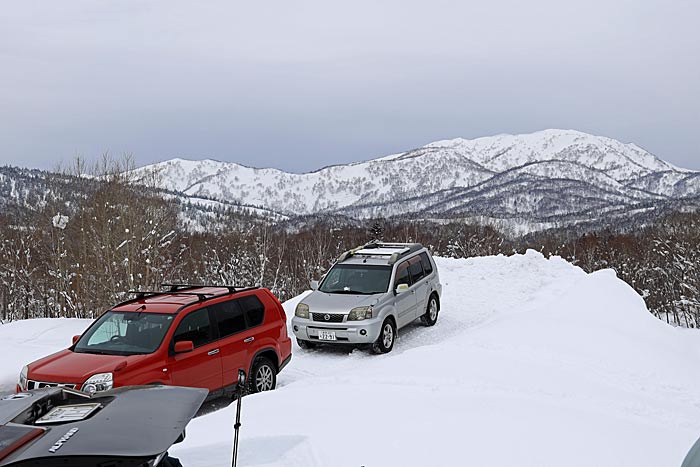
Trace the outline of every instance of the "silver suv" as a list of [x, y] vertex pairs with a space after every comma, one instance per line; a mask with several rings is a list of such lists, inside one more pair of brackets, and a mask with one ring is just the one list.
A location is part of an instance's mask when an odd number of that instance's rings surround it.
[[297, 305], [292, 323], [294, 333], [300, 346], [304, 348], [314, 347], [317, 343], [370, 344], [376, 353], [386, 353], [392, 350], [398, 330], [418, 318], [429, 327], [436, 323], [440, 307], [441, 286], [436, 265], [428, 250], [418, 243], [391, 243], [371, 242], [360, 247], [343, 253], [323, 278], [319, 285], [315, 280], [311, 284], [313, 291]]

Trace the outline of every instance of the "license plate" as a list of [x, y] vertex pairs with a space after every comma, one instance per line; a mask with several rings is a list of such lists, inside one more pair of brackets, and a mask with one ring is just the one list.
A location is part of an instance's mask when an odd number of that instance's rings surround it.
[[319, 340], [334, 341], [336, 340], [336, 336], [335, 332], [329, 331], [320, 330], [318, 336]]

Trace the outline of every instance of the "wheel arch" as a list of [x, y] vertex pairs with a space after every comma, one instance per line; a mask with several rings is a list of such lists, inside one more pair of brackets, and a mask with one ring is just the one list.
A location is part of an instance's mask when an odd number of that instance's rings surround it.
[[394, 326], [397, 327], [397, 315], [395, 307], [391, 305], [389, 305], [381, 310], [378, 316], [383, 319], [380, 320], [383, 322], [388, 318], [392, 319], [394, 323]]
[[437, 290], [433, 290], [429, 296], [429, 299], [434, 296], [436, 299], [438, 310], [438, 312], [441, 308], [441, 302], [439, 292], [438, 294]]
[[280, 365], [280, 361], [279, 356], [277, 352], [274, 348], [270, 347], [266, 347], [257, 351], [254, 355], [250, 362], [250, 366], [248, 371], [248, 375], [251, 375], [255, 360], [259, 357], [266, 357], [272, 362], [275, 367], [276, 372], [279, 372]]

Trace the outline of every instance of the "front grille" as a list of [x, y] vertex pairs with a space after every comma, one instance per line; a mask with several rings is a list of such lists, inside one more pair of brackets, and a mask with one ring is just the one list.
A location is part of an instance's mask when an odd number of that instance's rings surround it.
[[44, 388], [53, 387], [65, 387], [71, 389], [75, 389], [76, 385], [74, 384], [61, 383], [47, 382], [43, 382], [31, 380], [27, 380], [27, 388], [28, 390]]
[[313, 321], [323, 322], [336, 323], [344, 322], [343, 321], [345, 315], [341, 314], [316, 313], [315, 313], [312, 313]]

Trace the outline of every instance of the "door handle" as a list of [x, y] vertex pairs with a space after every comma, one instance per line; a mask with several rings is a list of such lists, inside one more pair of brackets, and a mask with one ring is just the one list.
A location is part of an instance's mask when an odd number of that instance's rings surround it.
[[209, 351], [207, 354], [207, 355], [212, 356], [218, 354], [220, 351], [220, 349], [214, 349], [216, 350]]
[[254, 341], [254, 337], [249, 337], [243, 340], [244, 343], [249, 343]]

